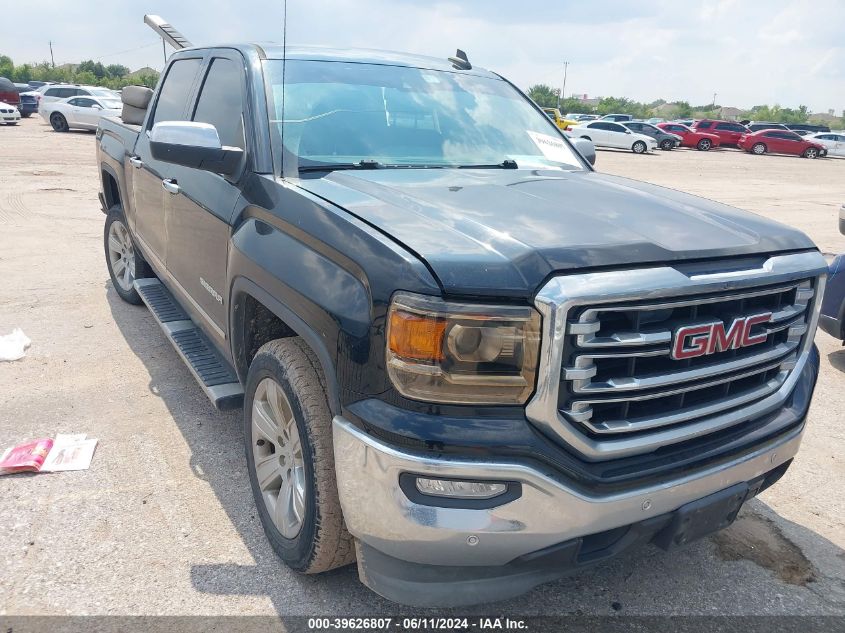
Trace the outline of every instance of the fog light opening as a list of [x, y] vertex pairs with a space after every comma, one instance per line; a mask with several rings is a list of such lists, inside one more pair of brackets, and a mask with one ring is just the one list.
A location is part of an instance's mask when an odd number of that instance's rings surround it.
[[492, 499], [505, 493], [508, 487], [507, 483], [451, 480], [416, 477], [416, 488], [422, 494], [431, 496], [458, 499]]

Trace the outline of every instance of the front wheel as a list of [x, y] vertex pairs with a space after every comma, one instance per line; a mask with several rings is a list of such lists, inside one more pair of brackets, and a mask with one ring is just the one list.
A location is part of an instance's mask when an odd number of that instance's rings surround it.
[[632, 151], [636, 154], [641, 154], [646, 152], [647, 148], [645, 142], [641, 141], [636, 141], [632, 146]]
[[811, 147], [807, 148], [803, 154], [804, 157], [810, 159], [816, 159], [819, 155], [819, 151], [815, 148]]
[[674, 147], [674, 142], [668, 139], [666, 139], [661, 142], [660, 146], [662, 150], [667, 151], [672, 150]]
[[50, 117], [50, 122], [53, 129], [57, 132], [67, 132], [69, 129], [68, 123], [63, 115], [59, 113], [53, 113]]
[[26, 112], [28, 113], [21, 113], [21, 117], [24, 118], [28, 118], [30, 117], [32, 113], [30, 112]]
[[710, 139], [702, 139], [698, 141], [696, 146], [699, 151], [708, 151], [712, 148], [712, 143]]
[[140, 305], [142, 300], [134, 287], [134, 280], [151, 276], [152, 272], [140, 254], [135, 248], [120, 207], [116, 205], [109, 210], [106, 220], [104, 231], [104, 244], [107, 265], [113, 286], [120, 298], [131, 304]]
[[756, 155], [762, 155], [766, 153], [767, 149], [766, 145], [762, 143], [755, 143], [752, 148], [752, 153]]
[[251, 488], [265, 534], [277, 555], [292, 569], [306, 573], [318, 573], [351, 563], [355, 558], [353, 539], [346, 529], [339, 500], [335, 473], [332, 437], [332, 419], [325, 391], [325, 382], [315, 355], [300, 338], [295, 337], [271, 341], [260, 348], [253, 360], [248, 371], [244, 407], [244, 439]]

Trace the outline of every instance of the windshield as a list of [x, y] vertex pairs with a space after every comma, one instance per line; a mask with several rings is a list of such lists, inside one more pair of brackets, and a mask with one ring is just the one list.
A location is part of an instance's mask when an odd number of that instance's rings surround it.
[[285, 70], [284, 107], [282, 89], [283, 65], [282, 60], [268, 60], [265, 67], [270, 103], [271, 122], [284, 140], [285, 174], [296, 173], [297, 168], [333, 165], [390, 167], [427, 167], [512, 166], [515, 161], [518, 167], [581, 169], [582, 164], [551, 121], [505, 81], [463, 73], [361, 63], [288, 60]]
[[115, 99], [100, 99], [100, 102], [104, 108], [109, 109], [120, 109], [122, 106], [122, 101]]
[[98, 89], [94, 88], [92, 89], [87, 89], [87, 92], [93, 96], [104, 97], [115, 97], [115, 92], [109, 89]]

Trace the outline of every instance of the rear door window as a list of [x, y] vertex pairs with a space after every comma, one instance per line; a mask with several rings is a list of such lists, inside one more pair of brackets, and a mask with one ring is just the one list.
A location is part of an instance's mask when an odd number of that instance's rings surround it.
[[203, 60], [199, 58], [191, 58], [177, 60], [171, 64], [159, 94], [151, 126], [160, 121], [180, 121], [189, 120], [186, 112], [191, 91]]
[[243, 105], [242, 84], [242, 71], [238, 64], [227, 58], [214, 58], [205, 77], [192, 121], [212, 124], [216, 128], [222, 145], [244, 149]]

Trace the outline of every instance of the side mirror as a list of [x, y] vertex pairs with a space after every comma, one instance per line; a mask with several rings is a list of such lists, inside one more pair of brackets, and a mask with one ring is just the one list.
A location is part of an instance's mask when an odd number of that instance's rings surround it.
[[153, 159], [230, 176], [238, 169], [243, 155], [243, 150], [235, 147], [222, 146], [216, 129], [212, 124], [186, 121], [162, 121], [154, 125], [150, 135], [150, 148]]
[[103, 107], [97, 104], [95, 104], [91, 106], [91, 107], [96, 110], [103, 110]]
[[625, 133], [627, 134], [631, 134], [632, 133], [631, 130], [627, 129], [626, 129]]
[[575, 148], [590, 165], [594, 165], [596, 160], [596, 153], [594, 144], [591, 140], [583, 138], [570, 138], [569, 140]]

